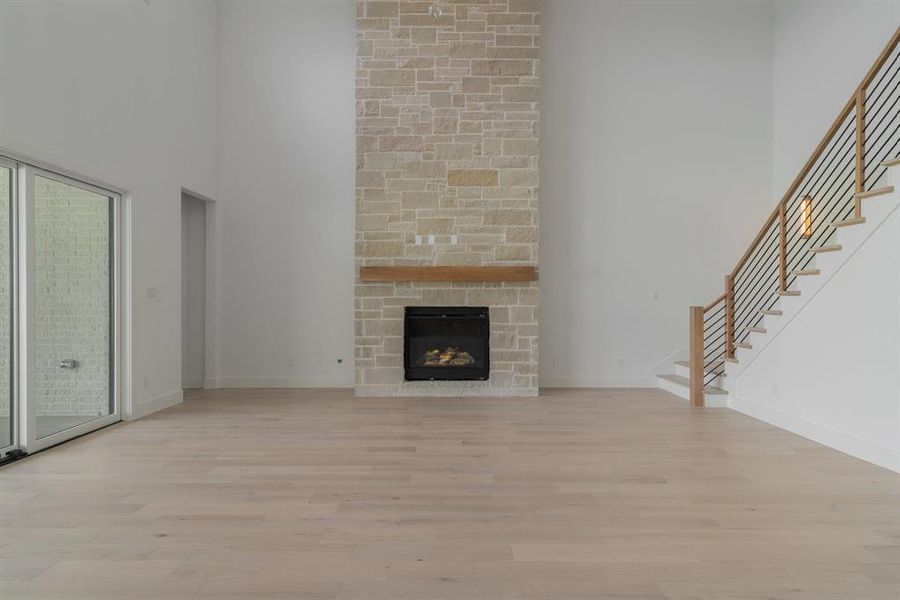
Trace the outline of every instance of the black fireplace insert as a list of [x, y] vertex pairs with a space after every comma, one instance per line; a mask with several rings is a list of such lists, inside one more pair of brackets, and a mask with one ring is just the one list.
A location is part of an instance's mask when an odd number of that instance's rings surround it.
[[404, 326], [404, 361], [405, 379], [409, 381], [424, 380], [486, 380], [489, 376], [489, 351], [490, 337], [489, 312], [487, 307], [406, 307]]

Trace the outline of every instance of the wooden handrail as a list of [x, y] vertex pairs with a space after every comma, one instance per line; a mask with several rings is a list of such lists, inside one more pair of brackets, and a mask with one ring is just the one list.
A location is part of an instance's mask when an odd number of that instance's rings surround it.
[[703, 313], [707, 312], [721, 302], [726, 299], [726, 294], [724, 293], [705, 306], [703, 308]]
[[846, 118], [858, 104], [861, 95], [864, 99], [865, 91], [900, 40], [900, 27], [898, 27], [889, 41], [870, 68], [815, 149], [791, 184], [786, 192], [755, 237], [750, 246], [730, 274], [734, 278], [752, 254], [770, 226], [778, 217], [782, 206], [787, 204], [813, 166], [820, 157]]

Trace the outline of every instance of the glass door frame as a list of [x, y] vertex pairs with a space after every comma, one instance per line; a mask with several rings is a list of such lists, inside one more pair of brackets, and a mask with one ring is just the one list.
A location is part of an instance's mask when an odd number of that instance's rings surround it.
[[20, 163], [0, 155], [0, 168], [8, 168], [10, 172], [10, 179], [9, 183], [10, 197], [1, 200], [9, 203], [8, 225], [9, 229], [9, 253], [10, 265], [9, 282], [10, 290], [9, 297], [11, 309], [7, 315], [0, 315], [0, 318], [10, 318], [10, 360], [9, 364], [10, 396], [10, 445], [0, 447], [0, 455], [4, 455], [9, 451], [20, 447], [19, 431], [20, 407], [18, 384], [19, 375], [18, 326], [19, 321], [18, 300], [18, 233], [17, 229], [18, 197], [18, 179]]
[[[18, 285], [18, 313], [16, 321], [19, 325], [17, 352], [18, 363], [17, 391], [18, 437], [19, 447], [30, 454], [122, 420], [122, 274], [122, 197], [119, 193], [25, 163], [18, 163], [17, 234], [18, 257], [17, 261]], [[110, 395], [112, 410], [109, 414], [44, 437], [37, 437], [37, 406], [35, 390], [36, 340], [35, 316], [36, 312], [36, 271], [34, 181], [35, 175], [108, 197], [113, 202], [110, 229], [110, 345], [111, 360]]]

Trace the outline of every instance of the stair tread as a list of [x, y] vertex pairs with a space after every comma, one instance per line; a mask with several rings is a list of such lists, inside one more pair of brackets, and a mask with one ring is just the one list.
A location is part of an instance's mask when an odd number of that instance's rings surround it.
[[886, 160], [881, 163], [881, 166], [886, 167], [890, 167], [900, 165], [900, 157], [895, 158]]
[[[690, 387], [690, 381], [688, 378], [681, 376], [672, 374], [672, 375], [667, 374], [665, 375], [659, 375], [659, 377], [666, 380], [688, 388]], [[714, 395], [727, 394], [727, 391], [717, 387], [708, 385], [704, 387], [704, 393]]]
[[[719, 377], [724, 377], [728, 375], [724, 371], [724, 360], [720, 360], [715, 363], [707, 367], [704, 374], [714, 374]], [[690, 361], [678, 360], [673, 364], [690, 369]]]
[[873, 189], [868, 191], [860, 192], [856, 193], [855, 196], [857, 198], [863, 199], [871, 197], [890, 193], [894, 191], [894, 186], [885, 186]]
[[727, 362], [735, 364], [739, 364], [739, 360], [735, 358], [727, 357], [724, 359], [726, 363]]
[[761, 314], [771, 316], [781, 316], [783, 315], [783, 311], [774, 309], [761, 309], [760, 312]]
[[758, 333], [767, 333], [767, 329], [762, 327], [750, 327], [746, 329], [751, 332]]
[[842, 249], [842, 244], [830, 244], [811, 249], [810, 250], [811, 252], [816, 253], [829, 252], [838, 251]]
[[748, 349], [752, 349], [752, 345], [746, 342], [735, 342], [734, 346], [741, 348]]
[[821, 273], [820, 269], [804, 269], [800, 270], [796, 270], [792, 272], [796, 276], [803, 276], [818, 275]]
[[778, 290], [776, 293], [780, 296], [798, 296], [802, 293], [801, 292], [796, 290]]
[[865, 223], [866, 221], [865, 217], [853, 217], [855, 218], [850, 218], [839, 221], [832, 222], [830, 226], [837, 228], [861, 224]]

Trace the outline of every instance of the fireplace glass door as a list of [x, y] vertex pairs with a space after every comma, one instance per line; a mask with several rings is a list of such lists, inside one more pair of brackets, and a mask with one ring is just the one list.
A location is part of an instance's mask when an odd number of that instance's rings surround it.
[[404, 351], [405, 376], [407, 380], [483, 380], [489, 377], [489, 339], [490, 333], [488, 308], [482, 307], [407, 307], [405, 312]]

